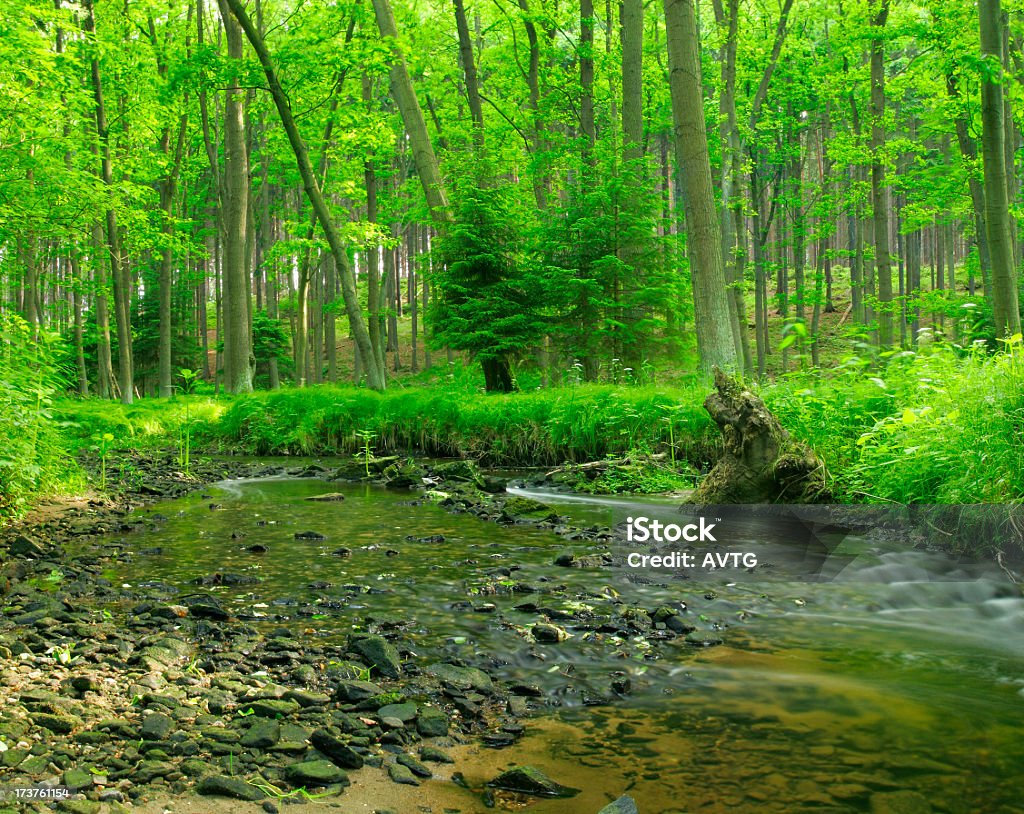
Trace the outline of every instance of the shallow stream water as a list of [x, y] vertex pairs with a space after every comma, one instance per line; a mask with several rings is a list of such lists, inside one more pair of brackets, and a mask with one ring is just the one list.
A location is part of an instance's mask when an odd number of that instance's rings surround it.
[[[750, 574], [707, 573], [684, 581], [667, 579], [639, 585], [623, 568], [571, 569], [551, 565], [558, 552], [593, 548], [529, 526], [500, 526], [417, 501], [413, 493], [307, 479], [230, 481], [191, 497], [147, 508], [150, 529], [124, 536], [125, 557], [107, 575], [121, 583], [157, 582], [182, 592], [212, 591], [241, 618], [260, 624], [300, 626], [312, 635], [334, 638], [372, 626], [404, 625], [404, 642], [423, 657], [485, 659], [494, 676], [542, 688], [549, 711], [529, 721], [525, 738], [505, 750], [475, 749], [458, 767], [475, 787], [510, 763], [532, 763], [582, 793], [570, 800], [537, 801], [528, 811], [589, 814], [624, 792], [634, 795], [642, 813], [839, 811], [908, 814], [929, 810], [948, 812], [1024, 812], [1024, 602], [996, 567], [959, 564], [944, 555], [868, 540], [848, 540], [853, 560], [828, 581], [810, 582], [780, 566]], [[652, 648], [642, 639], [579, 632], [563, 643], [543, 645], [527, 640], [522, 631], [538, 620], [538, 611], [515, 609], [529, 603], [568, 613], [591, 607], [598, 618], [611, 603], [649, 609], [681, 601], [700, 628], [720, 634], [724, 644], [706, 648], [673, 642]], [[576, 526], [608, 525], [630, 512], [671, 516], [672, 504], [528, 493], [553, 505]], [[257, 584], [197, 588], [190, 581], [217, 573], [259, 577]], [[761, 561], [771, 560], [779, 541], [750, 540]], [[462, 812], [486, 811], [470, 792], [459, 792]], [[616, 699], [608, 687], [628, 674], [633, 692]], [[344, 502], [311, 502], [304, 498], [331, 491], [344, 491]], [[296, 541], [294, 533], [309, 530], [326, 535], [323, 541]], [[257, 543], [268, 549], [258, 556], [246, 550]], [[339, 546], [353, 550], [348, 558], [334, 555]]]

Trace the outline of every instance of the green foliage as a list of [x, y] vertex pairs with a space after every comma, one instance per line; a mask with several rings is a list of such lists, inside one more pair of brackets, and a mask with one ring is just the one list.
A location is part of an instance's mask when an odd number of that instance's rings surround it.
[[410, 389], [380, 394], [348, 387], [321, 386], [299, 390], [284, 390], [238, 397], [224, 414], [215, 431], [228, 444], [259, 454], [362, 453], [366, 433], [372, 433], [378, 454], [402, 450], [418, 450], [431, 455], [469, 455], [492, 463], [530, 465], [595, 460], [609, 454], [623, 454], [638, 446], [665, 451], [673, 438], [678, 458], [703, 464], [714, 447], [714, 429], [702, 405], [704, 390], [696, 385], [686, 389], [585, 385], [580, 387], [486, 396], [448, 389]]
[[438, 296], [428, 316], [433, 329], [432, 342], [438, 348], [446, 346], [465, 351], [482, 360], [511, 358], [539, 340], [543, 330], [536, 311], [541, 298], [538, 281], [527, 274], [523, 261], [523, 247], [519, 227], [524, 214], [516, 209], [513, 185], [506, 183], [482, 183], [474, 178], [459, 182], [455, 191], [455, 221], [443, 230], [439, 242], [439, 260], [433, 278]]
[[67, 384], [55, 361], [62, 353], [60, 338], [46, 331], [35, 331], [19, 316], [4, 313], [0, 318], [0, 436], [3, 440], [3, 448], [0, 452], [0, 522], [23, 511], [32, 493], [51, 491], [76, 485], [81, 475], [67, 458], [59, 424], [53, 420], [53, 399]]
[[838, 497], [851, 501], [891, 501], [911, 503], [961, 503], [1021, 501], [1024, 495], [1024, 352], [1018, 335], [994, 356], [986, 354], [982, 343], [967, 348], [937, 342], [918, 351], [897, 353], [882, 370], [870, 370], [864, 360], [851, 358], [829, 379], [816, 374], [795, 374], [764, 390], [765, 400], [792, 434], [807, 441], [823, 459], [834, 481], [833, 488]]

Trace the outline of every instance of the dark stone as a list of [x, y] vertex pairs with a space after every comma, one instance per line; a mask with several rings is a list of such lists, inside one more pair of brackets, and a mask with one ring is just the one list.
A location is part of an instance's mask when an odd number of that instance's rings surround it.
[[265, 749], [275, 745], [281, 738], [281, 726], [277, 720], [263, 719], [256, 721], [240, 739], [240, 743], [243, 747]]
[[415, 775], [422, 778], [428, 778], [432, 777], [432, 773], [430, 769], [420, 762], [408, 754], [402, 754], [397, 756], [396, 761], [397, 763], [406, 767]]
[[417, 732], [424, 737], [442, 737], [448, 735], [448, 721], [447, 717], [443, 711], [436, 707], [422, 707], [416, 721]]
[[36, 542], [30, 538], [24, 535], [19, 535], [12, 540], [8, 546], [9, 552], [12, 556], [23, 557], [29, 557], [35, 559], [39, 559], [45, 555], [44, 549]]
[[220, 775], [212, 775], [203, 778], [199, 783], [196, 789], [199, 795], [210, 796], [219, 796], [248, 801], [258, 801], [264, 799], [265, 795], [262, 791], [239, 778]]
[[579, 790], [566, 787], [547, 777], [544, 773], [532, 766], [519, 766], [506, 771], [487, 783], [489, 787], [535, 796], [548, 797], [571, 797], [577, 794]]
[[294, 533], [294, 538], [298, 540], [313, 541], [322, 541], [328, 538], [324, 535], [315, 531], [305, 531], [301, 532]]
[[48, 730], [57, 734], [70, 734], [76, 726], [80, 724], [80, 720], [72, 716], [67, 716], [45, 713], [34, 713], [31, 717], [34, 723], [38, 726]]
[[249, 702], [241, 701], [239, 706], [242, 711], [252, 710], [253, 715], [264, 718], [270, 718], [285, 717], [299, 710], [300, 706], [296, 701], [281, 699], [259, 699]]
[[559, 643], [568, 639], [568, 634], [564, 629], [552, 624], [541, 623], [534, 625], [531, 631], [536, 641], [540, 643]]
[[141, 726], [141, 735], [144, 740], [165, 740], [174, 728], [174, 721], [168, 716], [162, 713], [152, 713], [145, 717]]
[[399, 656], [395, 646], [379, 635], [366, 635], [354, 639], [350, 645], [350, 649], [361, 657], [369, 664], [376, 668], [380, 674], [388, 678], [398, 678], [401, 673], [401, 666]]
[[364, 758], [352, 748], [324, 730], [316, 730], [311, 737], [312, 745], [339, 767], [346, 769], [357, 770], [364, 766]]
[[393, 763], [388, 766], [388, 772], [391, 779], [396, 783], [400, 784], [418, 786], [420, 783], [409, 768], [399, 763]]
[[637, 806], [632, 797], [624, 795], [603, 808], [597, 814], [639, 814]]
[[382, 718], [395, 718], [405, 723], [414, 719], [417, 714], [417, 705], [408, 701], [407, 703], [389, 704], [378, 709], [378, 715]]
[[348, 775], [344, 771], [328, 760], [313, 760], [290, 765], [285, 772], [287, 778], [292, 784], [314, 787], [321, 787], [336, 784], [349, 785]]
[[471, 689], [484, 694], [492, 694], [494, 690], [493, 682], [485, 672], [476, 668], [468, 667], [463, 667], [448, 663], [440, 663], [427, 668], [427, 673], [434, 676], [446, 684], [461, 690], [467, 690]]
[[425, 761], [448, 764], [454, 763], [454, 759], [442, 750], [432, 746], [423, 746], [420, 750], [420, 757]]
[[359, 703], [382, 694], [383, 690], [378, 685], [365, 681], [347, 680], [339, 683], [335, 691], [335, 698], [340, 701], [346, 703]]

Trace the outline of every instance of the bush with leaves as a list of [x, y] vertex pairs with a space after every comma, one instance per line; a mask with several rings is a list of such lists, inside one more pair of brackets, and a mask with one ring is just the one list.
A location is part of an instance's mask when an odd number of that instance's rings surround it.
[[54, 396], [66, 386], [66, 380], [56, 361], [64, 354], [59, 336], [46, 331], [34, 328], [17, 315], [4, 314], [0, 316], [0, 438], [4, 439], [0, 453], [0, 521], [25, 511], [32, 493], [50, 490], [79, 479], [77, 469], [67, 457], [57, 424], [52, 420], [51, 409]]

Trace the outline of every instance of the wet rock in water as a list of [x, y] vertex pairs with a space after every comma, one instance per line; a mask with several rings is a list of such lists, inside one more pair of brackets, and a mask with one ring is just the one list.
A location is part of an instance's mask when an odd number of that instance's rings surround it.
[[612, 559], [610, 555], [606, 554], [600, 554], [577, 556], [571, 552], [567, 552], [556, 557], [553, 564], [560, 567], [581, 568], [597, 568], [606, 566], [612, 564]]
[[424, 707], [420, 711], [416, 721], [417, 732], [424, 737], [442, 737], [448, 735], [448, 719], [444, 712], [436, 707]]
[[347, 773], [328, 760], [312, 760], [288, 766], [284, 774], [290, 782], [298, 786], [319, 787], [337, 784], [349, 785]]
[[679, 634], [684, 634], [692, 632], [696, 629], [695, 626], [688, 623], [682, 617], [680, 610], [667, 606], [660, 606], [651, 615], [651, 619], [656, 626], [664, 624], [665, 628]]
[[364, 764], [364, 758], [352, 748], [324, 730], [316, 730], [311, 737], [311, 744], [340, 768], [355, 770], [362, 768]]
[[389, 765], [388, 770], [389, 775], [393, 782], [400, 784], [418, 786], [420, 784], [411, 770], [406, 766], [396, 762]]
[[352, 554], [352, 549], [345, 547], [341, 547], [331, 552], [332, 556], [345, 557], [350, 557]]
[[427, 745], [420, 748], [420, 756], [422, 760], [431, 762], [449, 764], [454, 763], [454, 759], [449, 756], [446, 752], [436, 747]]
[[261, 554], [265, 553], [269, 550], [267, 546], [260, 544], [256, 544], [246, 547], [246, 549], [248, 552], [256, 554]]
[[544, 643], [559, 643], [565, 641], [569, 638], [568, 632], [562, 628], [555, 625], [543, 623], [539, 623], [534, 625], [531, 630], [532, 635], [537, 642]]
[[418, 710], [416, 704], [409, 702], [384, 705], [376, 713], [382, 718], [395, 718], [405, 723], [409, 722], [415, 718]]
[[418, 537], [414, 535], [406, 535], [405, 540], [409, 542], [429, 543], [440, 543], [445, 542], [446, 538], [442, 533], [433, 535]]
[[354, 639], [349, 645], [349, 649], [357, 654], [386, 678], [398, 678], [401, 674], [401, 664], [397, 650], [390, 642], [378, 635], [366, 635]]
[[629, 795], [624, 795], [619, 798], [600, 810], [597, 814], [639, 814], [636, 802]]
[[443, 481], [458, 481], [480, 485], [482, 481], [482, 477], [474, 462], [467, 460], [459, 460], [436, 464], [432, 468], [432, 475]]
[[580, 790], [564, 786], [551, 779], [538, 769], [531, 766], [519, 766], [506, 771], [487, 783], [489, 787], [535, 796], [564, 798], [576, 795]]
[[281, 726], [278, 720], [264, 719], [256, 721], [240, 739], [240, 743], [243, 747], [265, 749], [277, 744], [281, 736]]
[[478, 485], [481, 490], [490, 494], [499, 494], [506, 492], [506, 481], [497, 477], [489, 475], [484, 475], [481, 481]]
[[524, 519], [553, 522], [557, 520], [557, 512], [549, 506], [532, 498], [518, 497], [512, 497], [506, 501], [502, 507], [502, 515], [513, 520]]
[[211, 595], [195, 594], [180, 598], [179, 603], [189, 608], [190, 615], [196, 618], [218, 620], [225, 620], [229, 619], [229, 614], [223, 607], [219, 599]]
[[920, 793], [908, 790], [881, 792], [870, 795], [870, 814], [931, 814], [933, 808], [927, 799]]
[[383, 690], [377, 685], [367, 681], [347, 680], [339, 683], [335, 691], [335, 698], [345, 703], [350, 703], [357, 704], [382, 694]]
[[203, 778], [196, 787], [198, 794], [206, 796], [219, 796], [248, 801], [258, 801], [264, 799], [265, 795], [261, 790], [239, 778], [220, 775], [212, 775]]
[[686, 635], [685, 640], [690, 645], [705, 647], [719, 645], [723, 643], [722, 637], [714, 631], [706, 631], [694, 630]]
[[401, 754], [396, 759], [396, 763], [406, 767], [417, 777], [426, 778], [432, 777], [432, 771], [423, 764], [408, 754]]
[[336, 492], [321, 494], [307, 497], [303, 500], [315, 502], [340, 502], [345, 500], [345, 497], [342, 493]]
[[296, 532], [293, 537], [298, 540], [311, 541], [322, 541], [327, 539], [326, 535], [315, 531]]
[[381, 474], [386, 486], [390, 488], [405, 488], [422, 485], [422, 479], [425, 473], [424, 469], [410, 459], [403, 462], [397, 462], [387, 467]]
[[196, 585], [207, 586], [233, 586], [253, 584], [257, 584], [261, 581], [259, 577], [252, 575], [246, 575], [228, 572], [222, 573], [218, 572], [216, 573], [199, 577], [191, 582]]
[[141, 728], [141, 737], [145, 740], [165, 740], [174, 728], [174, 721], [168, 716], [162, 713], [151, 713], [143, 720]]
[[458, 690], [473, 690], [488, 695], [494, 693], [494, 687], [491, 678], [484, 672], [476, 668], [459, 666], [449, 663], [440, 663], [427, 668], [426, 672]]

